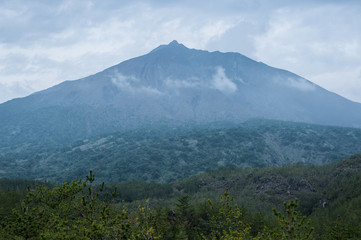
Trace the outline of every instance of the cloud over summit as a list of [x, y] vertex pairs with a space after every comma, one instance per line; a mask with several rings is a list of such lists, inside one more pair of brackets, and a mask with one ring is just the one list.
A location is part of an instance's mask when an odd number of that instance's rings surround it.
[[[357, 1], [285, 1], [277, 0], [271, 2], [267, 0], [253, 1], [247, 0], [205, 1], [148, 1], [140, 0], [119, 2], [114, 0], [104, 1], [43, 1], [39, 0], [29, 1], [22, 0], [16, 1], [5, 0], [0, 2], [0, 53], [0, 102], [16, 97], [24, 96], [66, 80], [88, 76], [127, 59], [144, 54], [158, 46], [176, 39], [188, 47], [212, 51], [239, 52], [256, 60], [261, 61], [273, 66], [289, 70], [347, 98], [361, 102], [361, 86], [356, 69], [361, 67], [360, 49], [361, 45], [361, 3]], [[235, 91], [232, 83], [217, 80], [214, 87], [229, 92]]]

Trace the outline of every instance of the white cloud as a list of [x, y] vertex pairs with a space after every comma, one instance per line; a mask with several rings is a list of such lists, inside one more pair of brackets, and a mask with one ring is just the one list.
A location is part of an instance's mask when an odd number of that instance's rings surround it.
[[301, 91], [312, 91], [316, 89], [316, 85], [302, 78], [298, 77], [299, 78], [289, 78], [285, 79], [275, 78], [272, 80], [278, 84], [293, 88], [297, 89]]
[[136, 88], [132, 91], [138, 93], [143, 93], [155, 95], [163, 95], [163, 93], [157, 89], [150, 87], [139, 87], [141, 88]]
[[315, 90], [316, 86], [310, 82], [307, 81], [307, 80], [300, 78], [294, 79], [296, 78], [288, 78], [286, 84], [290, 86], [291, 87], [298, 89], [302, 91], [311, 91]]
[[138, 87], [133, 84], [139, 82], [139, 81], [140, 80], [133, 76], [126, 76], [120, 73], [116, 72], [115, 72], [111, 79], [112, 83], [119, 88], [123, 90], [127, 91], [131, 93], [137, 94], [141, 93], [157, 95], [162, 95], [164, 94], [157, 89], [156, 89], [149, 86], [142, 86]]
[[227, 77], [225, 73], [225, 69], [221, 67], [217, 67], [216, 69], [216, 73], [213, 77], [212, 82], [212, 87], [222, 92], [227, 94], [235, 92], [237, 89], [237, 85], [234, 83], [229, 79]]
[[130, 89], [131, 87], [131, 86], [130, 82], [135, 80], [135, 78], [133, 77], [127, 77], [119, 73], [115, 73], [111, 79], [112, 83], [118, 87], [118, 88], [125, 89]]
[[351, 69], [358, 69], [358, 66], [361, 61], [361, 28], [361, 16], [357, 13], [361, 10], [361, 5], [347, 4], [317, 4], [312, 7], [306, 5], [299, 8], [285, 7], [272, 12], [268, 27], [263, 33], [255, 36], [255, 56], [262, 61], [274, 66], [289, 70], [310, 80], [329, 90], [342, 95], [352, 100], [361, 102], [361, 95], [353, 93], [352, 89], [360, 89], [360, 83], [355, 72]]
[[6, 84], [0, 83], [0, 88], [4, 94], [1, 94], [0, 97], [0, 103], [3, 102], [4, 102], [12, 98], [14, 98], [14, 96], [20, 96], [28, 94], [31, 92], [31, 86], [27, 85], [29, 83], [19, 82], [14, 82], [10, 84]]
[[165, 81], [166, 86], [172, 88], [196, 88], [201, 86], [201, 83], [198, 78], [193, 78], [185, 80], [176, 80], [169, 78], [168, 77]]
[[[15, 6], [3, 6], [2, 15], [6, 15], [9, 22], [13, 22], [13, 18], [26, 17], [27, 21], [18, 23], [13, 29], [6, 28], [2, 32], [8, 32], [9, 36], [2, 35], [4, 39], [0, 38], [0, 67], [8, 70], [0, 73], [0, 83], [5, 84], [28, 81], [29, 77], [24, 78], [23, 76], [30, 76], [37, 79], [37, 83], [33, 86], [33, 82], [28, 82], [32, 87], [32, 91], [37, 91], [69, 79], [76, 79], [93, 74], [127, 59], [144, 54], [161, 44], [167, 43], [175, 39], [185, 44], [189, 47], [202, 48], [211, 40], [218, 39], [237, 22], [232, 18], [214, 17], [195, 13], [193, 9], [189, 11], [172, 5], [164, 8], [152, 6], [142, 1], [131, 2], [120, 5], [116, 2], [108, 4], [95, 3], [91, 4], [68, 1], [52, 6], [35, 1], [31, 3], [23, 4], [21, 10]], [[17, 98], [20, 94], [15, 95], [2, 87], [0, 95]], [[40, 12], [40, 10], [49, 9], [49, 11]], [[16, 28], [23, 33], [17, 33]], [[25, 95], [31, 93], [30, 89]]]
[[[80, 78], [100, 71], [124, 60], [144, 54], [161, 44], [167, 43], [175, 39], [189, 47], [198, 49], [240, 52], [267, 64], [292, 71], [332, 91], [333, 89], [347, 97], [361, 102], [361, 95], [352, 93], [352, 89], [359, 89], [357, 74], [353, 72], [361, 61], [361, 5], [358, 1], [291, 1], [245, 0], [207, 1], [146, 1], [142, 0], [126, 1], [43, 1], [39, 0], [29, 1], [7, 1], [0, 1], [0, 63], [0, 95], [10, 98], [21, 96], [49, 87], [64, 80]], [[16, 86], [22, 83], [28, 91], [10, 91], [6, 86]], [[330, 71], [343, 80], [343, 87], [336, 83], [341, 81], [329, 75]]]
[[351, 69], [343, 69], [340, 71], [335, 70], [333, 71], [327, 72], [312, 76], [312, 80], [321, 86], [326, 88], [331, 91], [339, 94], [351, 100], [361, 102], [361, 65]]

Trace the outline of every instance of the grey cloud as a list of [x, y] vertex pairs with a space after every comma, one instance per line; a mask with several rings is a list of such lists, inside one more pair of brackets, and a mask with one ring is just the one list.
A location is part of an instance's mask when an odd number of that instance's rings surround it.
[[12, 98], [21, 97], [27, 95], [28, 95], [33, 92], [33, 88], [26, 83], [20, 82], [13, 82], [10, 84], [5, 84], [0, 82], [0, 92], [4, 94], [0, 94], [0, 103], [2, 103]]
[[[45, 86], [65, 80], [64, 76], [74, 79], [94, 73], [124, 60], [144, 54], [161, 44], [167, 43], [175, 39], [189, 47], [213, 51], [217, 50], [225, 52], [239, 52], [275, 67], [287, 69], [318, 83], [322, 82], [325, 88], [331, 87], [336, 79], [322, 78], [328, 72], [335, 70], [340, 77], [361, 60], [359, 54], [351, 54], [360, 52], [361, 40], [361, 4], [357, 1], [320, 1], [252, 0], [198, 1], [132, 0], [118, 1], [114, 0], [100, 1], [85, 0], [81, 1], [6, 0], [0, 2], [0, 51], [0, 68], [15, 54], [19, 60], [15, 72], [11, 73], [12, 66], [0, 73], [0, 83], [22, 82], [27, 79], [21, 77], [30, 74], [37, 74], [38, 81], [43, 83], [32, 88], [39, 90], [39, 86]], [[32, 66], [36, 69], [43, 69], [37, 73], [29, 72], [26, 66]], [[356, 83], [354, 73], [347, 82], [351, 85]], [[0, 89], [0, 95], [10, 96], [8, 90]], [[187, 82], [177, 82], [179, 86]], [[341, 93], [346, 95], [349, 90]]]

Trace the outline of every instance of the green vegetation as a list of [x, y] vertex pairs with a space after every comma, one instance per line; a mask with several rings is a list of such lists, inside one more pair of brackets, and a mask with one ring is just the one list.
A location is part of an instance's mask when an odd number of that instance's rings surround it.
[[95, 185], [95, 179], [92, 173], [83, 181], [78, 179], [72, 182], [53, 186], [45, 185], [29, 188], [27, 194], [23, 194], [24, 184], [21, 180], [8, 181], [9, 189], [2, 184], [1, 200], [12, 197], [10, 193], [18, 190], [17, 205], [12, 213], [7, 209], [1, 208], [1, 225], [0, 236], [4, 239], [361, 239], [361, 189], [361, 154], [357, 154], [345, 160], [325, 166], [313, 166], [295, 165], [291, 166], [251, 169], [239, 169], [229, 168], [205, 173], [172, 183], [162, 184], [135, 181]]
[[361, 151], [361, 129], [320, 126], [307, 124], [265, 120], [253, 120], [239, 126], [227, 127], [223, 124], [208, 126], [180, 127], [172, 130], [146, 129], [117, 133], [79, 141], [68, 146], [58, 147], [41, 144], [33, 147], [10, 149], [5, 148], [1, 149], [0, 160], [1, 169], [0, 176], [11, 178], [27, 177], [31, 179], [39, 179], [61, 183], [65, 178], [68, 182], [78, 176], [85, 176], [90, 169], [97, 173], [97, 181], [114, 182], [136, 180], [162, 182], [171, 182], [197, 174], [221, 168], [246, 168], [289, 165], [298, 163], [305, 164], [322, 165], [340, 160]]
[[[280, 225], [269, 232], [267, 228], [256, 234], [252, 234], [251, 226], [243, 216], [242, 210], [235, 204], [226, 191], [220, 201], [212, 203], [209, 199], [209, 208], [196, 209], [190, 204], [187, 195], [179, 198], [176, 211], [165, 208], [151, 209], [149, 199], [138, 205], [137, 209], [129, 212], [124, 206], [113, 207], [116, 188], [110, 200], [108, 196], [101, 198], [100, 194], [104, 189], [104, 183], [96, 191], [93, 185], [94, 177], [91, 171], [85, 181], [77, 180], [70, 183], [65, 182], [63, 185], [50, 188], [46, 186], [39, 186], [34, 190], [29, 190], [22, 204], [21, 210], [14, 210], [12, 214], [1, 222], [1, 239], [200, 239], [262, 239], [280, 239], [279, 236], [296, 236], [300, 239], [308, 239], [313, 231], [303, 222], [294, 223], [297, 228], [285, 226], [285, 217], [279, 212], [275, 213], [280, 219]], [[296, 211], [297, 205], [291, 201], [291, 205], [286, 205], [287, 219], [295, 214], [297, 222], [298, 216]], [[306, 229], [307, 234], [300, 234], [303, 229]]]
[[27, 188], [33, 188], [37, 185], [41, 185], [45, 183], [43, 183], [38, 181], [31, 180], [15, 179], [0, 179], [0, 220], [11, 213], [13, 208], [14, 209], [20, 209], [20, 203], [26, 194]]

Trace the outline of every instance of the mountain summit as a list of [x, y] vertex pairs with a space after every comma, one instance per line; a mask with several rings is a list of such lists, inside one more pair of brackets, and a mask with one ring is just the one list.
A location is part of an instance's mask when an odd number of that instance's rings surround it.
[[207, 123], [219, 121], [241, 122], [251, 118], [264, 118], [340, 126], [361, 127], [361, 104], [350, 101], [315, 84], [291, 72], [274, 68], [246, 57], [238, 53], [224, 53], [190, 49], [174, 40], [167, 45], [162, 45], [145, 55], [128, 60], [88, 77], [73, 81], [67, 81], [48, 89], [33, 94], [27, 97], [9, 101], [0, 105], [0, 143], [14, 143], [28, 139], [46, 139], [57, 142], [67, 141], [103, 133], [135, 128], [160, 125], [169, 126], [191, 123]]

